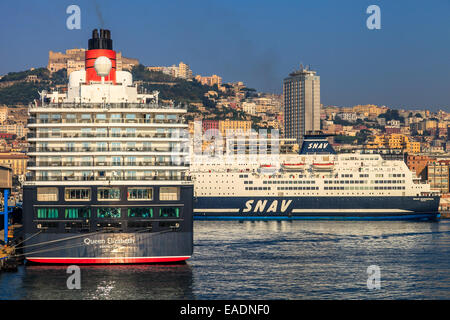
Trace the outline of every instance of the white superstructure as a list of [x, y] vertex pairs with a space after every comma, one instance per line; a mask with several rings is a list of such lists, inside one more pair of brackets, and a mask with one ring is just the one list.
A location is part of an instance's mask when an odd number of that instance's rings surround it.
[[247, 159], [237, 160], [233, 162], [220, 160], [215, 161], [211, 158], [191, 163], [190, 173], [194, 181], [194, 194], [198, 197], [259, 197], [300, 197], [309, 196], [313, 197], [330, 196], [360, 197], [365, 196], [371, 197], [380, 196], [419, 196], [430, 192], [430, 186], [420, 182], [415, 175], [406, 165], [403, 161], [385, 160], [378, 154], [361, 154], [354, 153], [348, 154], [306, 155], [294, 154], [290, 155], [284, 154], [272, 160], [268, 157], [251, 162]]
[[[133, 83], [131, 73], [123, 71], [116, 71], [116, 83], [103, 80], [99, 82], [91, 81], [86, 84], [86, 71], [71, 72], [67, 92], [42, 92], [40, 100], [30, 106], [29, 139], [31, 146], [28, 154], [31, 159], [28, 168], [31, 173], [25, 183], [35, 185], [56, 185], [60, 184], [87, 185], [122, 184], [133, 185], [138, 180], [140, 184], [177, 183], [187, 180], [185, 159], [189, 153], [182, 151], [182, 145], [188, 141], [181, 136], [187, 127], [183, 119], [186, 109], [169, 104], [165, 105], [158, 104], [158, 91], [147, 94], [139, 94], [137, 88]], [[98, 74], [108, 73], [110, 67], [103, 60], [99, 67], [106, 70], [98, 70]]]

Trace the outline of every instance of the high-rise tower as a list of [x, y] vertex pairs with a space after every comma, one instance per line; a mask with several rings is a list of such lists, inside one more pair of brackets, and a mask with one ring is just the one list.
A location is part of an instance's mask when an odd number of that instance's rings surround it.
[[292, 72], [283, 82], [283, 99], [285, 127], [285, 138], [296, 138], [298, 143], [301, 143], [305, 134], [312, 133], [320, 130], [320, 77], [316, 75], [316, 72], [305, 68], [301, 65], [299, 70]]

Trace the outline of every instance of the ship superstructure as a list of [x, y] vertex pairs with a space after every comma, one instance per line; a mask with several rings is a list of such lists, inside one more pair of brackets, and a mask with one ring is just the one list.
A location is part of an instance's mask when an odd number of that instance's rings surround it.
[[170, 104], [159, 103], [157, 90], [151, 93], [139, 93], [130, 72], [116, 70], [115, 55], [109, 30], [94, 30], [86, 54], [86, 70], [71, 72], [67, 92], [42, 92], [40, 99], [30, 106], [29, 130], [29, 174], [24, 185], [24, 216], [26, 237], [31, 237], [26, 246], [26, 257], [28, 261], [58, 263], [131, 263], [176, 261], [188, 259], [192, 253], [192, 202], [193, 186], [186, 174], [187, 166], [185, 159], [188, 154], [183, 147], [187, 140], [182, 137], [182, 131], [188, 128], [183, 119], [186, 109]]
[[232, 162], [210, 160], [193, 162], [190, 169], [194, 182], [194, 218], [199, 219], [434, 219], [438, 213], [439, 197], [430, 192], [430, 186], [421, 182], [403, 161], [385, 160], [378, 154], [353, 153], [349, 154], [336, 154], [324, 136], [306, 136], [299, 154], [281, 154], [275, 158], [264, 157], [254, 161], [239, 160]]

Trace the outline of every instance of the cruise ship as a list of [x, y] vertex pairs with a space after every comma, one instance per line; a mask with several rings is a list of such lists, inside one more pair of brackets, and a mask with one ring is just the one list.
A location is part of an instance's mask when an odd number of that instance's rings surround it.
[[421, 182], [402, 160], [385, 160], [378, 154], [353, 153], [337, 154], [324, 135], [311, 135], [305, 137], [299, 152], [292, 154], [282, 154], [274, 156], [258, 157], [252, 162], [247, 156], [240, 160], [238, 156], [232, 161], [214, 160], [214, 157], [192, 161], [190, 171], [194, 184], [194, 219], [237, 220], [283, 220], [287, 219], [362, 220], [426, 220], [438, 218], [439, 196], [430, 191], [430, 185]]
[[186, 173], [188, 166], [185, 158], [189, 155], [185, 148], [186, 140], [181, 136], [188, 126], [184, 120], [186, 109], [171, 103], [163, 104], [158, 101], [158, 92], [140, 93], [134, 83], [130, 72], [116, 70], [116, 53], [113, 49], [110, 30], [94, 29], [85, 56], [85, 69], [70, 73], [68, 86], [66, 92], [40, 92], [40, 98], [29, 107], [29, 173], [23, 186], [24, 251], [27, 261], [41, 263], [83, 264], [124, 263], [153, 263], [183, 261], [191, 257], [193, 250], [193, 185]]

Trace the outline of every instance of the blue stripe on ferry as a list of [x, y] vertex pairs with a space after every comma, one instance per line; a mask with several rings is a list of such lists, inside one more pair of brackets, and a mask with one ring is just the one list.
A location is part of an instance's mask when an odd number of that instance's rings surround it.
[[382, 216], [378, 217], [370, 216], [363, 217], [351, 216], [347, 217], [343, 216], [291, 216], [293, 217], [282, 216], [278, 217], [274, 216], [212, 216], [198, 216], [194, 215], [194, 220], [243, 220], [241, 221], [247, 220], [251, 221], [262, 220], [273, 220], [277, 221], [288, 220], [372, 220], [376, 220], [380, 221], [385, 220], [427, 220], [434, 219], [436, 216], [433, 214], [419, 214], [415, 215], [388, 216]]

